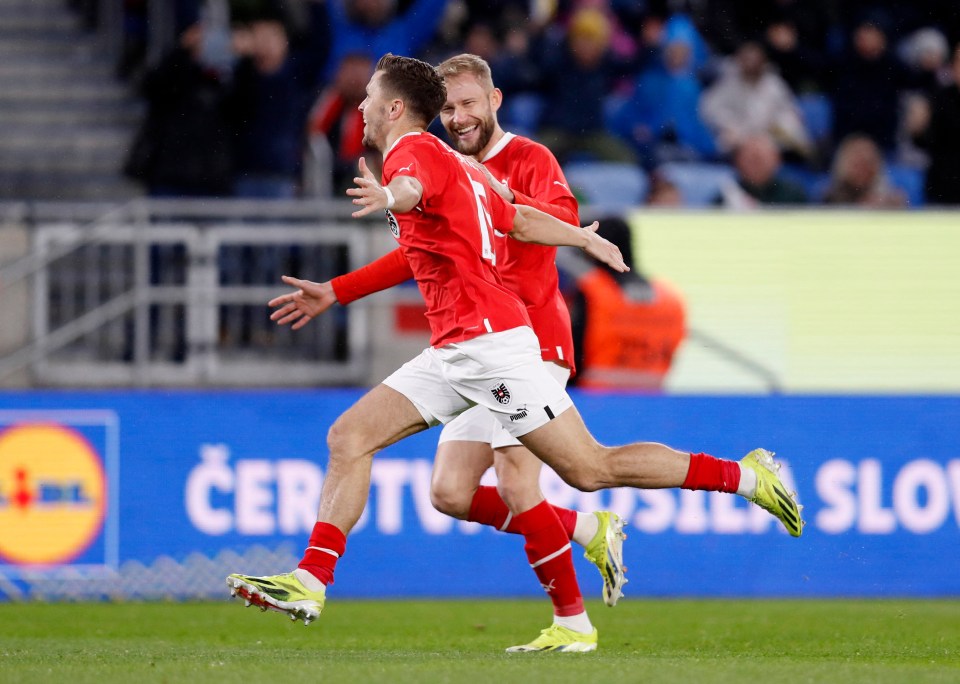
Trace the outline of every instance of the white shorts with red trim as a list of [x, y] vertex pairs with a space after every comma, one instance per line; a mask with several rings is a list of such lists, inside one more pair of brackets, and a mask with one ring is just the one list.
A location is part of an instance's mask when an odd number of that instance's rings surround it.
[[[516, 438], [535, 430], [573, 405], [567, 392], [548, 367], [554, 365], [542, 362], [539, 342], [530, 327], [521, 327], [506, 331], [485, 334], [469, 340], [426, 350], [385, 379], [383, 383], [404, 395], [414, 404], [429, 425], [446, 424], [473, 406], [484, 407], [512, 438]], [[490, 427], [476, 440], [494, 444], [495, 435]]]

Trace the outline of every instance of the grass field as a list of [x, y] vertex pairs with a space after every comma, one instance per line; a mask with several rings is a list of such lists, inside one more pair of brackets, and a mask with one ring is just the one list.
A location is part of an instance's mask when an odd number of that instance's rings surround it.
[[531, 640], [550, 618], [546, 601], [330, 601], [321, 619], [307, 628], [276, 613], [263, 613], [238, 603], [58, 604], [25, 603], [0, 605], [0, 684], [64, 682], [70, 684], [128, 682], [350, 682], [547, 683], [708, 682], [841, 682], [845, 684], [893, 682], [960, 682], [960, 601], [822, 601], [630, 600], [611, 610], [593, 601], [587, 606], [600, 633], [600, 650], [591, 654], [504, 654], [503, 647]]

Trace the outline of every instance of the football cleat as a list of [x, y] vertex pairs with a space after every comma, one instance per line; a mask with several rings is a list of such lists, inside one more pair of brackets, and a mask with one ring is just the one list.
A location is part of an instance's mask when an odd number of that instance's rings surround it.
[[597, 649], [598, 641], [598, 633], [595, 627], [591, 633], [580, 633], [554, 623], [549, 628], [542, 630], [541, 635], [528, 644], [506, 648], [507, 653], [551, 652], [589, 652]]
[[764, 449], [755, 449], [746, 455], [739, 463], [754, 471], [758, 477], [756, 491], [750, 501], [771, 513], [781, 521], [791, 536], [800, 537], [805, 524], [801, 512], [803, 507], [798, 504], [796, 493], [788, 492], [779, 476], [780, 464], [774, 461], [772, 453]]
[[318, 618], [324, 606], [325, 600], [325, 588], [320, 591], [309, 591], [292, 572], [285, 574], [261, 577], [232, 574], [225, 579], [232, 595], [243, 599], [247, 607], [254, 605], [263, 611], [270, 610], [288, 614], [293, 622], [301, 618], [306, 626]]
[[626, 537], [623, 531], [626, 522], [616, 513], [605, 511], [593, 512], [599, 522], [598, 530], [593, 539], [586, 545], [584, 557], [597, 567], [603, 579], [602, 597], [607, 606], [614, 607], [623, 594], [622, 588], [628, 581], [625, 576], [626, 569], [623, 564], [623, 542]]

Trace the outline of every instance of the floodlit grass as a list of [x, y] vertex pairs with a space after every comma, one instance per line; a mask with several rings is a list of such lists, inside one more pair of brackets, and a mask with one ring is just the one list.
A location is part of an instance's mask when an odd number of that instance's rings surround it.
[[600, 651], [590, 654], [504, 654], [503, 647], [531, 640], [550, 621], [547, 601], [338, 601], [334, 596], [320, 619], [307, 628], [278, 614], [243, 608], [241, 603], [53, 604], [32, 603], [0, 604], [0, 683], [52, 682], [109, 684], [115, 682], [310, 682], [359, 684], [365, 682], [545, 683], [712, 682], [840, 682], [844, 684], [894, 682], [960, 682], [960, 601], [845, 601], [625, 600], [613, 610], [593, 601], [587, 606], [600, 633]]

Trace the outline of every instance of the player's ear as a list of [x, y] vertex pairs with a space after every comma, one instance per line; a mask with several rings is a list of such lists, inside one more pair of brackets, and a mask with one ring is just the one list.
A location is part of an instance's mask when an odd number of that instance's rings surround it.
[[494, 88], [490, 94], [490, 102], [491, 108], [493, 112], [497, 112], [501, 106], [503, 97], [502, 92], [499, 88]]

